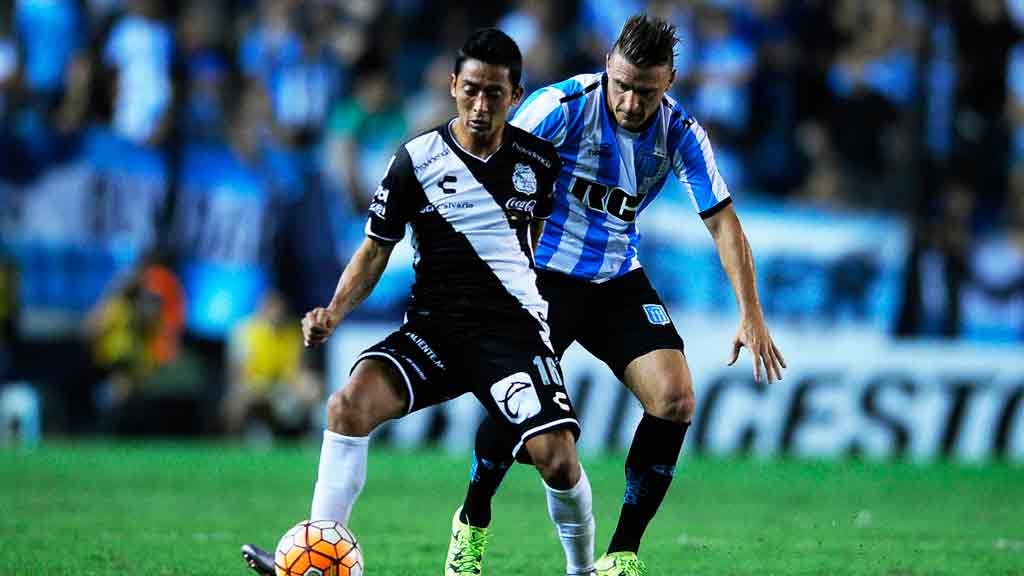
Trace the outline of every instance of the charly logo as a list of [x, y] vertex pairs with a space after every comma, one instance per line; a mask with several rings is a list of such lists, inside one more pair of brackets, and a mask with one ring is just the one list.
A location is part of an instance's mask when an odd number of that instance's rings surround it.
[[537, 181], [535, 173], [529, 165], [521, 163], [517, 163], [514, 168], [512, 177], [513, 181], [513, 185], [516, 190], [522, 194], [529, 195], [535, 194], [537, 190]]
[[445, 194], [453, 194], [457, 192], [455, 185], [457, 181], [457, 177], [453, 175], [446, 175], [437, 183], [437, 187]]
[[491, 394], [498, 407], [510, 422], [518, 424], [540, 413], [541, 409], [541, 404], [532, 380], [529, 374], [525, 372], [519, 372], [509, 376], [492, 385], [490, 389]]

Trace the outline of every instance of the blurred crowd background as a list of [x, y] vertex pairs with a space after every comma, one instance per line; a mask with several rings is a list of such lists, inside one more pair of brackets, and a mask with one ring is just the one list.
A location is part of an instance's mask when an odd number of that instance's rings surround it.
[[[323, 358], [301, 352], [299, 313], [328, 301], [346, 259], [361, 239], [365, 208], [397, 144], [454, 114], [447, 86], [455, 53], [470, 30], [497, 25], [517, 40], [524, 54], [526, 91], [581, 73], [598, 71], [625, 18], [643, 9], [677, 23], [681, 35], [673, 93], [706, 127], [743, 221], [801, 244], [814, 258], [750, 232], [771, 325], [873, 328], [895, 339], [949, 339], [1003, 346], [1024, 343], [1024, 0], [496, 0], [485, 2], [418, 0], [0, 0], [0, 382], [22, 382], [39, 394], [46, 430], [58, 433], [249, 434], [301, 433], [312, 425], [327, 385]], [[733, 304], [711, 251], [691, 238], [706, 234], [681, 191], [673, 189], [648, 211], [643, 261], [676, 313], [731, 318]], [[400, 321], [412, 271], [400, 256], [354, 321]], [[868, 237], [827, 247], [848, 230]], [[815, 226], [832, 232], [815, 238]]]

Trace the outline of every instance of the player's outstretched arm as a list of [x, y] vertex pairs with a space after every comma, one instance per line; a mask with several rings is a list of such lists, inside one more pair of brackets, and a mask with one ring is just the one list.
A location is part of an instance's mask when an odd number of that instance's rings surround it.
[[761, 383], [761, 370], [763, 365], [768, 382], [782, 378], [782, 369], [786, 367], [784, 358], [770, 336], [759, 301], [756, 286], [754, 262], [751, 250], [733, 206], [730, 205], [704, 220], [716, 244], [721, 262], [729, 278], [740, 309], [741, 323], [735, 338], [729, 365], [736, 363], [741, 347], [747, 347], [752, 356], [754, 377], [756, 382]]
[[330, 304], [325, 308], [319, 307], [307, 312], [302, 321], [302, 326], [305, 346], [310, 347], [319, 345], [326, 341], [340, 322], [354, 309], [368, 297], [379, 280], [390, 258], [394, 245], [367, 237], [356, 251], [343, 271]]

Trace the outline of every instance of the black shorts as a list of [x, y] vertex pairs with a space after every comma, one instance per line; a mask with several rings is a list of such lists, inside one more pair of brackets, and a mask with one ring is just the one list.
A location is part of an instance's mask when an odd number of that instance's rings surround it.
[[525, 337], [510, 330], [509, 336], [487, 335], [469, 337], [446, 330], [442, 321], [415, 318], [409, 321], [383, 340], [360, 354], [353, 366], [368, 358], [380, 360], [394, 367], [400, 375], [408, 395], [407, 414], [454, 398], [468, 392], [473, 393], [493, 417], [517, 430], [518, 441], [512, 450], [512, 456], [516, 455], [527, 439], [542, 432], [559, 428], [569, 429], [578, 440], [580, 431], [579, 423], [565, 388], [558, 359], [539, 336]]
[[627, 364], [652, 351], [662, 349], [676, 349], [683, 351], [684, 345], [663, 303], [642, 269], [638, 269], [602, 283], [594, 283], [562, 273], [549, 271], [538, 271], [538, 284], [541, 294], [549, 303], [549, 324], [551, 331], [551, 341], [559, 358], [574, 341], [578, 342], [589, 352], [608, 365], [621, 381]]

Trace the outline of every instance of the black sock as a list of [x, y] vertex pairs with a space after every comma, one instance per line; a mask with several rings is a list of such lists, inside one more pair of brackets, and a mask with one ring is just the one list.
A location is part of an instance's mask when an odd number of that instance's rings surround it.
[[650, 521], [654, 516], [666, 494], [673, 478], [677, 461], [689, 423], [678, 423], [655, 417], [645, 412], [637, 428], [625, 463], [626, 489], [618, 523], [608, 548], [609, 553], [623, 551], [638, 552], [641, 539]]
[[499, 426], [488, 416], [481, 424], [478, 430], [467, 492], [460, 517], [460, 521], [479, 528], [487, 528], [491, 520], [491, 501], [513, 461], [511, 451], [517, 440], [512, 438], [509, 430]]

